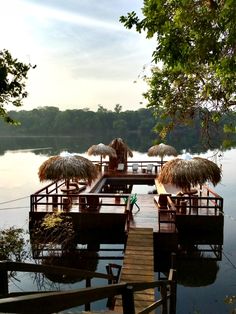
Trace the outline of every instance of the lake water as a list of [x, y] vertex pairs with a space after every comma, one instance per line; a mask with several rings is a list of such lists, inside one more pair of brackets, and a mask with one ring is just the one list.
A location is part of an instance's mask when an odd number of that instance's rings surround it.
[[[232, 149], [223, 153], [222, 156], [217, 155], [218, 162], [222, 164], [223, 175], [222, 182], [213, 189], [224, 198], [224, 212], [225, 216], [224, 227], [224, 242], [222, 256], [222, 260], [217, 262], [218, 268], [214, 282], [208, 285], [197, 287], [184, 286], [178, 283], [177, 294], [177, 314], [193, 313], [216, 314], [232, 313], [233, 309], [236, 308], [236, 304], [225, 304], [224, 300], [226, 296], [236, 295], [236, 189], [236, 169], [235, 165], [236, 149]], [[49, 148], [45, 144], [45, 148], [39, 147], [25, 150], [23, 145], [21, 149], [4, 150], [0, 158], [0, 214], [1, 228], [5, 228], [11, 226], [21, 227], [27, 230], [28, 226], [28, 214], [30, 206], [30, 195], [38, 190], [46, 184], [39, 183], [38, 174], [38, 168], [48, 157], [54, 154], [54, 148]], [[20, 278], [21, 282], [11, 282], [12, 289], [17, 290], [26, 290], [41, 287], [40, 280], [36, 281], [23, 274]], [[134, 156], [131, 160], [156, 160], [147, 156], [147, 154], [134, 152]], [[98, 262], [97, 271], [105, 272], [105, 265], [109, 262], [114, 262], [112, 258]], [[214, 152], [210, 151], [201, 156], [208, 157], [212, 157]], [[73, 289], [79, 285], [74, 284], [70, 284], [65, 288], [71, 288]], [[70, 147], [65, 147], [64, 150], [71, 151]], [[107, 284], [99, 281], [95, 284]], [[84, 152], [79, 154], [88, 157]], [[122, 262], [118, 259], [117, 264]], [[97, 160], [93, 156], [92, 160]]]

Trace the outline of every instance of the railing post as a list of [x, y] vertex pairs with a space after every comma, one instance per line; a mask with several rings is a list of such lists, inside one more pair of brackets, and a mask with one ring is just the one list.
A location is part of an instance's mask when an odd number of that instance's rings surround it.
[[172, 269], [176, 269], [176, 253], [173, 253], [172, 251], [171, 256], [171, 267]]
[[7, 269], [0, 269], [0, 296], [3, 297], [7, 295], [8, 295], [9, 291], [8, 290], [8, 273]]
[[171, 278], [168, 278], [172, 281], [170, 285], [170, 296], [169, 309], [169, 313], [171, 314], [175, 314], [176, 312], [176, 292], [177, 288], [176, 277], [176, 253], [172, 253], [171, 256], [171, 264], [172, 274]]
[[176, 312], [176, 300], [177, 290], [176, 275], [176, 271], [174, 268], [173, 273], [173, 275], [172, 282], [170, 286], [170, 295], [169, 312], [171, 314], [175, 314]]
[[134, 296], [133, 287], [129, 285], [127, 285], [122, 294], [123, 312], [123, 314], [135, 314]]
[[164, 283], [164, 285], [161, 285], [160, 290], [161, 297], [162, 301], [162, 310], [161, 314], [168, 314], [167, 293], [167, 287]]
[[35, 203], [34, 195], [31, 195], [30, 198], [30, 211], [33, 212], [34, 212], [34, 201]]
[[[91, 279], [92, 278], [88, 277], [86, 279], [86, 288], [92, 287], [91, 286]], [[90, 303], [86, 303], [88, 304], [85, 304], [85, 311], [90, 311], [91, 308]]]

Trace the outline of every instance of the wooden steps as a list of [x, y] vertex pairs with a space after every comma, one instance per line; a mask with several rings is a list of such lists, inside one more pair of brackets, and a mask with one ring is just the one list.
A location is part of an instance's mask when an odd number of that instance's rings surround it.
[[[154, 268], [153, 245], [153, 228], [134, 228], [129, 231], [128, 237], [120, 280], [121, 283], [136, 282], [149, 282], [154, 281]], [[144, 308], [152, 304], [155, 300], [154, 289], [149, 289], [134, 293], [135, 308], [138, 313], [140, 311]], [[115, 312], [122, 313], [122, 300], [119, 296], [116, 301]]]

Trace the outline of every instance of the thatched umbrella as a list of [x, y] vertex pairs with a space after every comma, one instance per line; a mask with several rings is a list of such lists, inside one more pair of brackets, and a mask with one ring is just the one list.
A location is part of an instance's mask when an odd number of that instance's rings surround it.
[[75, 178], [80, 179], [87, 180], [89, 184], [97, 177], [97, 171], [95, 165], [91, 161], [84, 157], [77, 155], [71, 155], [63, 156], [57, 155], [59, 156], [53, 156], [43, 162], [39, 169], [38, 173], [40, 181], [53, 180], [66, 180], [67, 189], [69, 187], [69, 183], [70, 179]]
[[133, 157], [133, 155], [132, 151], [129, 147], [123, 140], [122, 138], [117, 138], [113, 139], [110, 143], [109, 146], [115, 149], [117, 153], [117, 151], [120, 151], [125, 152], [129, 157]]
[[116, 152], [117, 157], [116, 158], [110, 157], [110, 168], [116, 168], [119, 163], [124, 163], [126, 169], [127, 167], [127, 157], [133, 157], [133, 154], [131, 150], [128, 145], [124, 142], [122, 138], [115, 138], [110, 142], [109, 146], [113, 148]]
[[159, 156], [161, 159], [161, 165], [163, 164], [163, 160], [164, 156], [177, 156], [178, 154], [175, 148], [172, 146], [162, 143], [158, 144], [151, 147], [150, 147], [147, 154], [149, 155], [147, 156]]
[[92, 145], [87, 151], [88, 155], [100, 155], [100, 162], [102, 167], [102, 158], [106, 158], [104, 157], [109, 156], [116, 158], [117, 157], [115, 149], [108, 145], [102, 144], [104, 143], [100, 143], [96, 145]]
[[163, 184], [167, 184], [169, 183], [177, 186], [187, 191], [191, 189], [191, 185], [192, 186], [202, 185], [208, 181], [212, 183], [214, 186], [221, 181], [221, 176], [222, 174], [220, 169], [217, 164], [205, 158], [198, 157], [194, 157], [190, 159], [183, 159], [177, 158], [173, 159], [164, 164], [158, 177], [159, 182]]

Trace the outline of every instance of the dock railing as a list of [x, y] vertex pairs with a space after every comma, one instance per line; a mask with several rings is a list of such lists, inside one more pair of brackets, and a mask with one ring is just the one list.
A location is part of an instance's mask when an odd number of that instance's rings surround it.
[[[223, 198], [213, 191], [207, 186], [203, 186], [198, 191], [197, 188], [195, 194], [187, 194], [181, 193], [175, 194], [169, 193], [165, 190], [164, 186], [159, 184], [157, 188], [159, 195], [157, 198], [158, 199], [161, 194], [164, 198], [164, 195], [168, 201], [168, 206], [165, 208], [167, 209], [176, 211], [176, 214], [189, 215], [193, 214], [196, 215], [223, 215]], [[157, 200], [157, 205], [160, 202]]]
[[192, 214], [199, 215], [203, 214], [203, 210], [205, 213], [205, 215], [223, 215], [223, 198], [213, 191], [207, 186], [203, 186], [199, 191], [199, 193], [195, 195], [183, 195], [179, 196], [173, 195], [169, 199], [169, 203], [172, 210], [175, 206], [177, 213], [186, 214]]
[[[109, 243], [112, 241], [115, 243], [122, 243], [125, 241], [129, 228], [132, 217], [132, 205], [130, 202], [130, 194], [114, 194], [84, 193], [79, 195], [75, 194], [71, 194], [65, 198], [68, 199], [73, 198], [73, 208], [71, 208], [69, 203], [65, 203], [63, 194], [58, 195], [50, 194], [37, 194], [31, 195], [31, 210], [29, 214], [29, 226], [30, 234], [33, 235], [35, 230], [37, 230], [45, 217], [49, 214], [60, 212], [61, 217], [65, 216], [70, 217], [75, 231], [75, 236], [77, 243], [82, 243], [101, 240], [101, 243]], [[107, 237], [107, 233], [112, 236]], [[58, 200], [54, 200], [56, 196]]]
[[160, 171], [162, 166], [161, 161], [146, 161], [148, 160], [139, 161], [131, 160], [133, 161], [128, 161], [127, 164], [128, 171], [133, 172], [132, 167], [133, 164], [137, 164], [138, 166], [138, 168], [137, 172], [146, 173], [148, 168], [148, 165], [153, 165], [153, 168], [151, 172], [152, 173], [158, 174]]
[[[146, 173], [148, 168], [148, 165], [151, 164], [153, 165], [153, 169], [152, 169], [151, 173], [155, 174], [159, 173], [160, 170], [162, 166], [165, 162], [161, 163], [161, 161], [145, 160], [128, 160], [127, 163], [127, 171], [129, 172], [133, 172], [133, 164], [139, 165], [136, 171], [134, 172], [141, 173]], [[102, 164], [102, 168], [100, 165], [100, 169], [104, 172], [108, 172], [109, 166], [109, 161], [103, 161]], [[92, 162], [96, 163], [95, 161]]]
[[42, 211], [51, 212], [55, 210], [61, 210], [66, 212], [70, 211], [70, 210], [73, 205], [73, 210], [75, 211], [77, 207], [78, 212], [87, 211], [94, 212], [99, 210], [101, 206], [106, 207], [110, 207], [114, 206], [123, 208], [124, 213], [127, 209], [127, 202], [124, 202], [124, 199], [130, 198], [130, 194], [106, 193], [86, 193], [80, 194], [76, 193], [64, 194], [62, 192], [57, 194], [50, 194], [46, 191], [40, 192], [30, 195], [30, 211], [35, 212]]
[[[94, 288], [90, 287], [75, 290], [63, 291], [50, 291], [38, 292], [34, 291], [15, 293], [9, 293], [8, 288], [8, 271], [35, 272], [50, 272], [68, 274], [85, 274], [90, 280], [92, 276], [112, 280], [111, 275], [90, 272], [73, 269], [63, 267], [27, 264], [4, 261], [0, 263], [0, 311], [7, 313], [32, 313], [33, 308], [35, 314], [40, 313], [53, 313], [75, 307], [88, 304], [95, 301], [114, 297], [122, 294], [123, 314], [145, 314], [149, 313], [158, 307], [162, 307], [162, 314], [176, 313], [176, 273], [175, 269], [170, 269], [168, 280], [160, 280], [152, 282], [134, 282], [108, 285]], [[150, 306], [137, 313], [134, 304], [134, 292], [145, 290], [152, 288], [158, 288], [160, 292], [160, 298]]]

